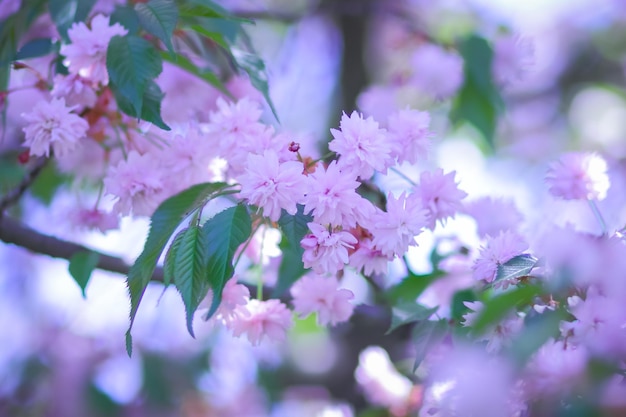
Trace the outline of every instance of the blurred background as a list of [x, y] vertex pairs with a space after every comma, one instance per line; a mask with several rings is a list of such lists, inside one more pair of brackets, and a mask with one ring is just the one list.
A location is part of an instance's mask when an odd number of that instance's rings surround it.
[[[267, 66], [271, 93], [280, 121], [280, 130], [296, 137], [313, 157], [321, 155], [343, 112], [357, 110], [382, 120], [395, 109], [410, 107], [431, 112], [434, 137], [429, 159], [418, 166], [402, 166], [402, 173], [416, 179], [423, 168], [437, 166], [456, 171], [460, 187], [471, 197], [500, 196], [512, 199], [523, 215], [527, 233], [539, 232], [544, 219], [562, 225], [571, 220], [593, 231], [598, 226], [585, 205], [548, 200], [542, 181], [547, 165], [565, 150], [596, 150], [607, 156], [613, 180], [609, 195], [599, 206], [611, 228], [620, 229], [626, 222], [624, 178], [626, 150], [626, 2], [617, 0], [224, 0], [217, 2], [237, 14], [257, 21], [247, 31]], [[175, 289], [156, 284], [149, 286], [134, 324], [135, 352], [129, 359], [124, 344], [129, 305], [124, 276], [94, 270], [84, 298], [68, 271], [68, 262], [33, 254], [19, 247], [0, 243], [0, 416], [80, 417], [85, 416], [163, 417], [264, 416], [385, 416], [371, 393], [371, 381], [362, 375], [377, 375], [378, 383], [393, 390], [419, 389], [411, 372], [413, 351], [407, 333], [401, 329], [385, 337], [390, 313], [375, 305], [376, 295], [369, 284], [355, 272], [344, 280], [361, 302], [352, 321], [331, 330], [319, 328], [313, 318], [298, 321], [286, 344], [253, 347], [245, 340], [236, 339], [196, 317], [196, 340], [186, 332], [183, 305]], [[458, 41], [474, 33], [487, 40], [494, 50], [493, 75], [503, 105], [486, 104], [476, 117], [492, 120], [493, 131], [462, 113], [460, 99], [425, 93], [414, 80], [425, 69], [416, 63], [416, 50], [427, 42], [455, 51]], [[76, 200], [76, 186], [52, 167], [25, 196], [19, 209], [23, 220], [34, 229], [115, 255], [131, 263], [142, 249], [148, 226], [147, 219], [122, 219], [120, 229], [103, 233], [77, 229], [69, 214]], [[163, 106], [165, 121], [185, 120], [188, 107], [208, 115], [219, 93], [208, 88], [202, 89], [167, 67], [160, 81], [166, 95]], [[34, 93], [13, 94], [7, 109], [0, 159], [0, 184], [3, 193], [24, 175], [16, 159], [22, 124], [19, 115], [33, 106]], [[445, 227], [420, 237], [420, 247], [412, 251], [410, 263], [417, 274], [433, 271], [429, 256], [443, 244], [478, 245], [475, 219], [461, 215]], [[450, 286], [423, 294], [422, 303], [437, 305], [450, 304], [450, 291], [468, 284], [466, 276], [452, 275]], [[391, 174], [375, 178], [384, 191], [405, 188], [402, 178]], [[229, 86], [237, 97], [255, 93], [246, 79], [232, 79]], [[407, 273], [394, 263], [380, 285], [391, 285]], [[277, 248], [266, 245], [263, 257], [269, 271], [276, 266]], [[99, 0], [96, 9], [109, 14], [120, 0]], [[15, 1], [1, 0], [0, 19], [10, 14]], [[27, 75], [15, 71], [11, 85], [19, 85]], [[369, 346], [382, 346], [385, 350], [360, 355]], [[44, 18], [33, 30], [52, 30]], [[455, 75], [443, 75], [442, 86]], [[398, 370], [388, 370], [391, 359]], [[266, 120], [276, 123], [268, 110]]]

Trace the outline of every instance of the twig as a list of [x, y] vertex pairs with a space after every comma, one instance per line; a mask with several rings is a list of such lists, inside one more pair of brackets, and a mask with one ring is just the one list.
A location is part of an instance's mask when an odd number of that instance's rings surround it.
[[2, 219], [4, 211], [13, 205], [17, 203], [24, 193], [33, 183], [48, 162], [49, 158], [41, 158], [36, 161], [34, 165], [27, 173], [18, 186], [13, 189], [0, 199], [0, 219]]

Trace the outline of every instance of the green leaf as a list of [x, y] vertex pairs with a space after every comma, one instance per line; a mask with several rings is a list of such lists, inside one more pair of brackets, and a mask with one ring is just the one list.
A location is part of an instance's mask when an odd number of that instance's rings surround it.
[[202, 234], [206, 236], [208, 243], [207, 272], [208, 279], [213, 292], [212, 302], [205, 319], [209, 318], [213, 315], [220, 303], [223, 289], [227, 281], [232, 277], [234, 270], [232, 263], [233, 256], [238, 247], [249, 238], [252, 230], [251, 219], [246, 206], [236, 205], [219, 213], [202, 225]]
[[494, 138], [498, 115], [502, 106], [502, 100], [492, 80], [492, 69], [493, 52], [486, 40], [476, 35], [472, 35], [463, 41], [459, 48], [464, 60], [464, 67], [465, 81], [457, 97], [450, 115], [453, 122], [457, 125], [463, 122], [467, 122], [474, 126], [482, 134], [490, 148], [494, 148]]
[[140, 24], [145, 30], [158, 38], [165, 44], [169, 51], [173, 54], [174, 50], [171, 38], [177, 23], [178, 17], [178, 10], [176, 5], [173, 0], [151, 0], [146, 3], [136, 3], [135, 8]]
[[210, 0], [188, 0], [186, 1], [179, 1], [179, 11], [181, 16], [195, 18], [199, 17], [208, 18], [217, 18], [230, 20], [247, 23], [254, 23], [252, 20], [236, 16], [227, 11], [227, 10], [218, 4]]
[[252, 85], [262, 93], [277, 120], [279, 119], [275, 108], [269, 94], [269, 90], [268, 79], [264, 63], [261, 58], [254, 54], [233, 48], [232, 47], [231, 52], [233, 57], [238, 67], [246, 72], [248, 75]]
[[186, 312], [186, 316], [187, 328], [190, 334], [195, 337], [192, 324], [194, 314], [198, 306], [207, 293], [210, 286], [207, 278], [206, 263], [207, 250], [208, 248], [207, 234], [201, 233], [201, 229], [197, 226], [193, 225], [181, 232], [177, 248], [175, 252], [174, 267], [176, 271], [174, 283], [182, 297]]
[[164, 285], [168, 286], [175, 280], [176, 270], [176, 253], [180, 245], [181, 241], [184, 236], [185, 229], [180, 231], [179, 231], [172, 241], [165, 256], [163, 269], [164, 275]]
[[132, 6], [128, 5], [117, 5], [114, 10], [110, 17], [110, 24], [118, 23], [127, 29], [129, 34], [133, 35], [139, 32], [140, 25], [139, 18], [135, 10]]
[[414, 302], [408, 302], [392, 307], [392, 318], [390, 327], [386, 333], [387, 334], [391, 333], [399, 327], [403, 325], [424, 320], [427, 320], [438, 310], [439, 306], [429, 308]]
[[505, 263], [498, 266], [496, 276], [494, 281], [509, 281], [528, 276], [539, 260], [527, 254], [523, 254], [514, 257]]
[[420, 322], [413, 328], [412, 335], [412, 341], [416, 351], [416, 358], [413, 370], [414, 372], [423, 360], [430, 349], [440, 343], [445, 338], [448, 333], [449, 327], [446, 320], [442, 319], [443, 320], [434, 321], [424, 320]]
[[395, 305], [404, 302], [414, 302], [430, 284], [445, 275], [440, 271], [436, 271], [432, 273], [424, 275], [415, 275], [411, 273], [398, 284], [394, 285], [386, 291], [386, 295], [391, 305]]
[[97, 267], [101, 255], [91, 251], [85, 251], [83, 252], [78, 252], [71, 257], [69, 263], [69, 272], [81, 289], [83, 297], [86, 298], [85, 290], [93, 270]]
[[70, 41], [66, 33], [73, 23], [85, 20], [96, 1], [97, 0], [49, 0], [48, 5], [51, 17], [56, 26], [59, 33], [65, 42]]
[[516, 335], [511, 345], [510, 351], [517, 362], [520, 366], [524, 366], [528, 359], [543, 345], [551, 338], [556, 338], [560, 333], [560, 323], [567, 318], [567, 313], [564, 309], [560, 308], [554, 311], [547, 310], [540, 314], [533, 311], [525, 318], [523, 327], [520, 333]]
[[126, 336], [126, 345], [128, 353], [132, 355], [132, 342], [131, 331], [141, 299], [156, 267], [157, 262], [169, 239], [184, 218], [190, 213], [204, 204], [210, 199], [211, 195], [228, 186], [223, 183], [204, 183], [193, 186], [166, 200], [160, 205], [152, 216], [150, 228], [143, 250], [130, 269], [127, 280], [131, 300], [130, 323]]
[[190, 29], [199, 34], [203, 36], [212, 40], [220, 46], [226, 50], [230, 50], [230, 47], [224, 38], [224, 34], [218, 31], [214, 31], [208, 30], [204, 27], [200, 25], [190, 25]]
[[61, 186], [69, 181], [69, 176], [61, 173], [59, 171], [54, 164], [48, 163], [42, 170], [33, 183], [30, 188], [30, 193], [36, 198], [48, 206], [50, 204], [56, 192]]
[[135, 115], [141, 115], [144, 103], [144, 95], [149, 83], [162, 72], [162, 60], [160, 55], [153, 45], [141, 37], [132, 35], [112, 37], [107, 50], [107, 69], [111, 83], [119, 96], [123, 97], [131, 103]]
[[302, 261], [302, 257], [304, 250], [299, 243], [308, 232], [308, 223], [313, 221], [312, 215], [304, 215], [304, 206], [298, 205], [296, 215], [290, 215], [284, 209], [278, 222], [279, 226], [282, 232], [282, 238], [279, 246], [283, 253], [278, 275], [277, 283], [273, 291], [273, 296], [278, 297], [290, 288], [306, 271]]
[[490, 326], [500, 321], [510, 310], [519, 306], [526, 305], [536, 296], [541, 293], [541, 287], [533, 285], [524, 285], [499, 295], [485, 302], [472, 327], [475, 333], [479, 334], [485, 330]]
[[52, 52], [54, 44], [50, 38], [39, 38], [30, 41], [23, 45], [20, 49], [15, 56], [14, 60], [22, 60], [37, 57], [44, 56]]
[[142, 101], [143, 101], [142, 111], [140, 115], [136, 113], [132, 103], [124, 96], [120, 92], [115, 86], [111, 85], [111, 89], [116, 99], [119, 109], [130, 116], [139, 118], [154, 124], [155, 125], [164, 130], [170, 130], [170, 128], [163, 120], [161, 116], [161, 102], [164, 95], [156, 82], [150, 80], [147, 85], [143, 95]]
[[458, 323], [462, 322], [463, 317], [469, 310], [464, 303], [476, 301], [476, 296], [473, 290], [469, 289], [458, 291], [454, 294], [452, 301], [451, 306], [451, 315], [454, 320]]
[[226, 95], [231, 96], [230, 92], [226, 88], [220, 79], [212, 72], [208, 70], [201, 70], [198, 66], [194, 64], [186, 57], [180, 54], [175, 54], [173, 57], [162, 51], [161, 56], [164, 60], [173, 64], [207, 82]]

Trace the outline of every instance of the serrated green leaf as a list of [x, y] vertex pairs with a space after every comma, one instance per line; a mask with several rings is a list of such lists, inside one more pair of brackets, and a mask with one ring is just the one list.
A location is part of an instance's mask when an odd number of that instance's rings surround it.
[[261, 58], [254, 54], [238, 49], [232, 48], [231, 53], [238, 67], [243, 70], [248, 74], [251, 84], [262, 93], [266, 101], [269, 105], [277, 121], [279, 120], [276, 110], [269, 94], [269, 90], [268, 79], [264, 62]]
[[541, 292], [541, 288], [535, 285], [519, 286], [510, 291], [500, 294], [485, 302], [483, 307], [479, 313], [472, 327], [475, 333], [479, 334], [492, 325], [498, 322], [512, 309], [520, 306], [529, 304], [531, 300]]
[[203, 36], [212, 40], [220, 46], [226, 50], [230, 50], [230, 47], [226, 41], [223, 34], [221, 32], [208, 30], [200, 25], [190, 25], [190, 29], [199, 34]]
[[173, 57], [163, 51], [161, 55], [164, 60], [173, 64], [207, 82], [226, 95], [231, 96], [230, 92], [226, 88], [220, 79], [212, 72], [208, 70], [203, 70], [193, 63], [187, 58], [179, 54], [175, 54]]
[[209, 200], [210, 196], [226, 187], [225, 183], [202, 183], [194, 186], [164, 201], [151, 217], [150, 229], [142, 252], [130, 269], [127, 280], [131, 300], [130, 323], [126, 336], [126, 345], [129, 356], [132, 352], [132, 342], [131, 331], [138, 308], [146, 288], [151, 279], [159, 258], [171, 236], [182, 221], [186, 216]]
[[391, 305], [395, 305], [404, 302], [415, 302], [416, 300], [430, 284], [445, 275], [440, 271], [436, 271], [432, 273], [424, 275], [415, 275], [411, 273], [398, 284], [395, 285], [388, 289], [385, 294]]
[[133, 35], [138, 33], [140, 28], [140, 24], [139, 19], [135, 10], [132, 6], [128, 5], [117, 5], [114, 10], [110, 17], [110, 24], [118, 23], [127, 29], [129, 34]]
[[281, 241], [279, 246], [282, 251], [282, 258], [279, 270], [277, 283], [273, 291], [273, 296], [278, 297], [290, 288], [306, 271], [302, 261], [302, 257], [304, 250], [299, 243], [309, 230], [307, 224], [313, 220], [312, 215], [304, 215], [304, 206], [298, 205], [296, 215], [291, 215], [283, 210], [278, 223], [282, 233]]
[[186, 229], [179, 231], [172, 241], [169, 247], [164, 260], [163, 270], [164, 274], [164, 285], [168, 286], [174, 281], [176, 272], [176, 253], [180, 245], [180, 243]]
[[252, 20], [236, 16], [227, 11], [227, 10], [215, 2], [208, 0], [187, 0], [185, 1], [179, 1], [179, 11], [181, 16], [195, 18], [199, 17], [208, 18], [217, 18], [230, 20], [245, 23], [254, 23]]
[[178, 9], [173, 0], [151, 0], [146, 3], [136, 3], [135, 8], [140, 24], [145, 30], [158, 38], [165, 44], [169, 51], [173, 54], [174, 50], [171, 38], [177, 23], [178, 17]]
[[144, 98], [148, 85], [155, 91], [153, 80], [162, 72], [162, 60], [158, 51], [147, 41], [139, 36], [131, 35], [113, 37], [108, 45], [106, 63], [111, 84], [118, 95], [124, 98], [131, 103], [135, 115], [141, 115], [144, 103]]
[[19, 50], [15, 56], [14, 60], [22, 60], [37, 57], [44, 56], [52, 52], [54, 44], [50, 38], [39, 38], [30, 41], [23, 45]]
[[69, 272], [81, 289], [83, 297], [86, 298], [85, 290], [93, 271], [97, 266], [101, 255], [91, 251], [86, 251], [84, 252], [78, 252], [71, 257], [69, 263]]
[[442, 319], [443, 320], [434, 321], [424, 320], [415, 325], [412, 332], [412, 340], [416, 353], [416, 358], [413, 370], [414, 371], [418, 368], [430, 349], [441, 342], [445, 338], [448, 333], [449, 327], [447, 321]]
[[392, 317], [390, 327], [386, 333], [389, 334], [399, 327], [403, 325], [424, 320], [427, 320], [438, 310], [439, 306], [429, 308], [414, 302], [406, 302], [392, 308]]
[[97, 0], [49, 0], [48, 5], [51, 17], [59, 33], [65, 42], [69, 41], [67, 34], [68, 29], [72, 26], [73, 23], [85, 20], [96, 1]]
[[164, 95], [156, 82], [149, 80], [143, 94], [142, 103], [143, 101], [142, 111], [140, 115], [136, 113], [132, 103], [124, 96], [120, 92], [116, 86], [112, 85], [110, 87], [113, 93], [119, 108], [122, 111], [130, 116], [147, 121], [164, 130], [170, 131], [170, 127], [164, 122], [161, 116], [161, 103]]
[[494, 281], [508, 281], [523, 277], [528, 276], [536, 265], [538, 260], [530, 255], [526, 254], [522, 254], [514, 257], [505, 263], [498, 266], [496, 276]]
[[236, 205], [219, 213], [202, 225], [202, 232], [206, 237], [208, 243], [207, 274], [213, 293], [212, 303], [205, 318], [210, 318], [214, 313], [221, 302], [222, 292], [227, 280], [231, 278], [234, 272], [232, 261], [236, 249], [249, 238], [252, 230], [251, 219], [246, 206]]
[[201, 233], [200, 227], [193, 225], [181, 232], [180, 240], [175, 252], [174, 267], [176, 271], [174, 281], [173, 281], [182, 298], [185, 305], [187, 328], [192, 337], [195, 337], [192, 324], [194, 314], [198, 306], [207, 293], [210, 287], [206, 269], [206, 257], [208, 254], [208, 237], [206, 233]]

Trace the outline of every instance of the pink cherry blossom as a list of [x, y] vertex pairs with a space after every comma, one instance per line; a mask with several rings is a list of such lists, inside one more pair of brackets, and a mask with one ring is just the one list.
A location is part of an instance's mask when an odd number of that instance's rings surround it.
[[334, 139], [329, 144], [329, 149], [340, 155], [339, 165], [343, 171], [354, 171], [354, 175], [368, 180], [375, 171], [384, 172], [393, 162], [390, 145], [385, 130], [380, 128], [378, 123], [372, 118], [363, 119], [362, 115], [355, 111], [349, 117], [343, 113], [340, 124], [340, 130], [330, 129]]
[[[234, 277], [228, 280], [222, 291], [222, 298], [219, 306], [214, 315], [215, 319], [220, 321], [227, 326], [230, 326], [233, 321], [237, 319], [237, 315], [250, 315], [249, 311], [245, 309], [239, 308], [239, 306], [244, 306], [248, 304], [250, 297], [250, 293], [247, 287], [244, 285], [237, 283], [237, 279]], [[212, 298], [212, 291], [209, 291], [207, 298]]]
[[102, 85], [107, 85], [109, 81], [108, 73], [106, 67], [106, 58], [108, 45], [111, 39], [115, 36], [124, 36], [129, 32], [118, 23], [110, 25], [108, 16], [98, 14], [91, 20], [90, 29], [82, 22], [78, 22], [73, 24], [68, 31], [68, 36], [72, 44], [61, 46], [60, 53], [66, 57], [64, 64], [67, 66], [70, 73], [78, 75], [95, 83], [99, 83]]
[[514, 257], [521, 254], [528, 249], [528, 245], [522, 237], [511, 231], [504, 231], [494, 238], [489, 237], [487, 245], [481, 248], [479, 256], [473, 267], [473, 275], [476, 280], [484, 280], [491, 283], [496, 277], [498, 266], [505, 263]]
[[474, 218], [477, 223], [477, 231], [479, 236], [483, 237], [487, 235], [493, 236], [497, 235], [501, 231], [518, 229], [523, 219], [523, 217], [512, 200], [501, 198], [481, 197], [464, 204], [464, 212]]
[[119, 220], [117, 215], [113, 213], [100, 210], [96, 208], [92, 209], [81, 208], [72, 213], [72, 221], [78, 228], [93, 229], [97, 229], [103, 233], [109, 230], [117, 229], [119, 226]]
[[249, 341], [254, 345], [259, 345], [264, 337], [276, 341], [282, 341], [286, 338], [286, 333], [293, 325], [293, 319], [290, 310], [282, 303], [278, 300], [274, 299], [263, 301], [252, 299], [244, 306], [238, 306], [235, 312], [236, 316], [230, 323], [234, 336], [239, 337], [245, 333]]
[[304, 169], [303, 164], [298, 161], [291, 161], [279, 163], [278, 155], [272, 151], [267, 151], [262, 155], [248, 154], [246, 173], [238, 178], [242, 187], [240, 196], [263, 209], [263, 213], [273, 221], [278, 221], [282, 208], [292, 215], [297, 212], [297, 204], [302, 202], [306, 191], [306, 178], [302, 173]]
[[375, 248], [372, 239], [360, 239], [354, 252], [350, 256], [349, 261], [349, 265], [353, 267], [358, 271], [362, 271], [365, 276], [370, 276], [373, 274], [387, 274], [389, 258], [383, 254], [381, 250]]
[[522, 80], [534, 63], [534, 50], [532, 42], [528, 38], [523, 38], [518, 35], [507, 35], [498, 38], [494, 43], [494, 54], [492, 66], [492, 71], [495, 82], [500, 85], [505, 86]]
[[335, 226], [354, 227], [360, 219], [368, 218], [374, 209], [371, 203], [356, 193], [356, 189], [360, 184], [351, 173], [343, 172], [334, 160], [326, 169], [318, 167], [314, 173], [309, 175], [309, 182], [307, 194], [303, 201], [305, 205], [305, 212], [312, 212], [315, 222], [321, 224], [328, 224]]
[[419, 47], [415, 52], [412, 58], [412, 64], [414, 69], [414, 73], [411, 82], [422, 92], [434, 98], [447, 98], [453, 95], [462, 85], [464, 76], [463, 71], [463, 60], [457, 53], [446, 50], [439, 46], [432, 44], [426, 44]]
[[293, 298], [294, 311], [304, 317], [316, 312], [318, 325], [325, 326], [329, 324], [333, 326], [337, 324], [348, 320], [352, 314], [354, 306], [350, 301], [354, 298], [354, 294], [350, 290], [338, 288], [338, 280], [334, 277], [317, 276], [306, 276], [297, 281], [291, 288], [290, 292]]
[[303, 258], [304, 268], [311, 268], [316, 272], [320, 274], [325, 273], [334, 273], [342, 269], [349, 261], [349, 256], [348, 249], [353, 249], [355, 245], [358, 241], [351, 233], [339, 230], [335, 231], [329, 231], [327, 227], [316, 223], [308, 223], [308, 226], [312, 233], [305, 236], [300, 243], [304, 249]]
[[58, 156], [64, 156], [70, 153], [79, 145], [79, 141], [85, 137], [89, 127], [88, 122], [72, 112], [73, 108], [65, 106], [65, 99], [53, 99], [49, 102], [39, 101], [30, 113], [25, 113], [21, 115], [27, 122], [27, 126], [23, 128], [25, 135], [24, 145], [30, 148], [30, 155], [37, 156], [50, 156], [51, 149]]
[[[515, 336], [518, 335], [524, 325], [523, 318], [515, 313], [512, 313], [503, 318], [496, 324], [483, 331], [481, 335], [477, 337], [477, 341], [487, 341], [486, 350], [490, 353], [497, 353], [505, 346], [510, 346]], [[464, 302], [464, 305], [471, 311], [463, 315], [463, 326], [468, 327], [472, 327], [480, 313], [484, 307], [483, 303], [479, 301], [473, 302]]]
[[65, 99], [68, 106], [76, 106], [81, 108], [86, 107], [94, 107], [97, 100], [97, 95], [90, 81], [83, 78], [76, 74], [72, 74], [66, 75], [58, 74], [54, 76], [53, 87], [51, 93], [52, 97]]
[[603, 200], [610, 186], [610, 182], [607, 172], [607, 165], [605, 160], [600, 156], [594, 153], [575, 152], [571, 152], [562, 155], [558, 161], [550, 165], [546, 178], [550, 193], [555, 196], [568, 200]]
[[415, 237], [420, 234], [423, 228], [427, 226], [427, 211], [423, 208], [422, 203], [418, 195], [415, 194], [407, 195], [403, 192], [398, 198], [394, 198], [390, 193], [387, 198], [387, 212], [379, 211], [373, 218], [371, 232], [373, 235], [373, 241], [374, 247], [382, 252], [382, 254], [390, 258], [396, 255], [400, 256], [406, 252], [410, 246], [416, 246]]
[[105, 190], [110, 194], [114, 195], [117, 199], [114, 209], [125, 216], [129, 214], [150, 216], [160, 203], [168, 196], [165, 194], [163, 173], [160, 165], [153, 155], [148, 153], [142, 155], [134, 151], [130, 151], [126, 160], [122, 160], [116, 165], [110, 167], [104, 180]]
[[440, 168], [432, 172], [426, 171], [421, 174], [419, 186], [416, 187], [416, 192], [421, 198], [423, 207], [428, 213], [427, 223], [426, 227], [434, 231], [437, 219], [442, 223], [448, 218], [454, 216], [456, 212], [462, 209], [461, 200], [467, 196], [467, 193], [459, 189], [457, 184], [454, 179], [456, 172], [454, 171], [444, 174], [444, 170]]
[[430, 123], [430, 113], [411, 109], [404, 109], [395, 112], [390, 115], [388, 119], [388, 134], [393, 148], [393, 156], [397, 158], [398, 163], [407, 162], [414, 164], [419, 160], [425, 158], [427, 155], [432, 133], [429, 129]]

